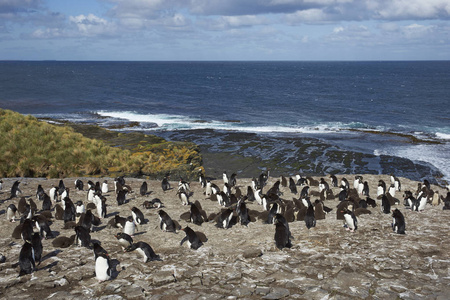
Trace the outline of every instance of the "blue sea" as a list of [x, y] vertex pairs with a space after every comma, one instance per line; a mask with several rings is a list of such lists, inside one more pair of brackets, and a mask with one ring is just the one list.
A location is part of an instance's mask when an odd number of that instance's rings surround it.
[[[120, 62], [0, 61], [0, 107], [39, 117], [93, 124], [125, 131], [143, 131], [164, 137], [169, 140], [188, 140], [197, 143], [204, 153], [224, 153], [260, 159], [261, 168], [270, 161], [294, 174], [362, 173], [385, 174], [391, 173], [417, 180], [438, 176], [438, 182], [450, 181], [450, 61], [328, 62]], [[239, 170], [228, 170], [245, 173], [245, 165]]]

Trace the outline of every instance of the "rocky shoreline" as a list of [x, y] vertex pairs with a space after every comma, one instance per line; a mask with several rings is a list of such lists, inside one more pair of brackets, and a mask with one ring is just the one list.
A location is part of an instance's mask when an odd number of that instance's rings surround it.
[[[442, 204], [435, 206], [428, 204], [423, 212], [413, 212], [403, 207], [403, 192], [397, 192], [396, 197], [401, 201], [397, 206], [406, 217], [406, 235], [394, 234], [391, 228], [392, 216], [381, 212], [379, 199], [375, 208], [368, 207], [370, 214], [358, 215], [358, 229], [353, 233], [345, 231], [342, 220], [336, 219], [337, 198], [325, 200], [323, 204], [333, 209], [324, 220], [317, 220], [316, 228], [307, 229], [304, 221], [294, 221], [289, 224], [293, 239], [291, 248], [277, 249], [274, 242], [275, 226], [258, 219], [246, 226], [237, 224], [228, 229], [217, 228], [212, 220], [199, 226], [186, 221], [182, 215], [189, 211], [189, 206], [183, 206], [177, 195], [178, 180], [170, 181], [172, 188], [164, 193], [160, 181], [146, 180], [150, 191], [148, 196], [140, 196], [139, 188], [145, 179], [125, 178], [133, 192], [127, 196], [127, 204], [118, 207], [111, 178], [79, 178], [85, 182], [108, 180], [110, 191], [106, 194], [108, 215], [91, 233], [92, 239], [99, 242], [109, 254], [114, 271], [112, 280], [99, 283], [94, 276], [94, 250], [73, 245], [67, 248], [58, 248], [51, 245], [54, 238], [43, 240], [43, 260], [33, 274], [19, 277], [18, 256], [24, 241], [11, 237], [17, 224], [6, 220], [6, 207], [12, 203], [18, 204], [19, 198], [9, 199], [9, 190], [15, 180], [21, 180], [22, 195], [35, 201], [40, 210], [42, 203], [35, 200], [37, 186], [41, 184], [45, 191], [58, 184], [59, 179], [21, 178], [3, 178], [3, 188], [0, 192], [0, 207], [2, 232], [0, 236], [1, 253], [6, 257], [6, 262], [0, 264], [0, 297], [6, 299], [235, 299], [446, 299], [450, 293], [450, 253], [445, 249], [450, 239], [450, 216]], [[122, 229], [108, 227], [108, 223], [115, 215], [130, 216], [133, 205], [140, 208], [149, 222], [138, 227], [133, 241], [146, 241], [160, 257], [161, 261], [142, 262], [142, 258], [136, 251], [124, 253], [114, 235]], [[175, 233], [163, 232], [159, 227], [158, 208], [144, 209], [143, 203], [155, 198], [160, 199], [166, 212], [184, 228], [188, 226], [205, 234], [208, 239], [197, 251], [180, 244], [185, 235], [182, 230]], [[191, 182], [191, 202], [199, 201], [208, 215], [221, 212], [222, 206], [207, 197], [198, 182]], [[70, 197], [74, 203], [79, 200], [87, 202], [87, 191], [76, 191], [74, 187], [75, 178], [65, 178], [64, 183], [71, 189]], [[376, 189], [379, 178], [389, 183], [389, 175], [362, 175], [370, 187], [370, 196], [376, 199]], [[51, 229], [56, 237], [74, 235], [74, 229], [64, 229], [64, 221], [52, 219]], [[418, 182], [401, 177], [402, 191], [416, 191]], [[251, 182], [251, 178], [237, 178], [237, 185], [244, 194]], [[294, 195], [285, 187], [281, 187], [282, 199], [288, 201], [299, 198], [299, 194]], [[263, 207], [254, 202], [247, 205], [252, 211], [263, 212]], [[445, 197], [448, 190], [432, 184], [432, 189]], [[318, 186], [311, 186], [312, 200], [318, 199]], [[280, 178], [270, 177], [265, 191]], [[345, 176], [351, 183], [355, 175], [337, 175], [339, 179]], [[213, 180], [222, 190], [223, 180]], [[333, 195], [338, 195], [339, 188], [332, 188]]]

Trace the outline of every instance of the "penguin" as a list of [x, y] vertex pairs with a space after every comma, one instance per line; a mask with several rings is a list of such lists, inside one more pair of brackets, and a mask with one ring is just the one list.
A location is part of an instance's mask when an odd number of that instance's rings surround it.
[[39, 184], [37, 188], [36, 195], [36, 200], [40, 201], [44, 200], [43, 199], [44, 190], [41, 184]]
[[258, 182], [261, 189], [265, 186], [266, 186], [267, 183], [269, 178], [269, 174], [270, 170], [267, 170], [266, 174], [265, 172], [263, 172], [261, 173], [258, 179]]
[[198, 208], [196, 204], [192, 203], [190, 205], [190, 214], [189, 218], [191, 222], [197, 225], [201, 226], [204, 221], [204, 219], [201, 213], [200, 214], [200, 209]]
[[399, 209], [395, 209], [392, 214], [393, 219], [392, 228], [395, 233], [400, 234], [405, 234], [405, 220], [404, 216]]
[[41, 237], [39, 233], [37, 232], [33, 234], [31, 242], [34, 252], [35, 259], [35, 263], [37, 263], [37, 265], [40, 265], [43, 251], [43, 245], [42, 247]]
[[386, 193], [386, 184], [383, 180], [379, 180], [378, 186], [377, 189], [377, 197], [380, 197]]
[[106, 218], [107, 212], [107, 208], [106, 201], [107, 201], [106, 197], [102, 196], [101, 195], [99, 199], [97, 202], [96, 206], [97, 214], [100, 219]]
[[49, 224], [46, 218], [40, 215], [39, 215], [32, 217], [32, 220], [38, 230], [41, 237], [46, 239], [54, 237]]
[[186, 226], [185, 228], [181, 229], [181, 230], [185, 232], [186, 236], [184, 237], [180, 243], [180, 246], [182, 246], [184, 242], [187, 242], [188, 247], [192, 249], [196, 250], [202, 246], [203, 244], [201, 240], [200, 240], [198, 236], [190, 227]]
[[184, 188], [182, 188], [177, 191], [177, 194], [183, 206], [184, 205], [189, 205], [189, 195]]
[[219, 187], [217, 185], [213, 183], [210, 184], [212, 194], [216, 195], [220, 193], [221, 191]]
[[101, 186], [101, 190], [102, 194], [107, 194], [109, 192], [109, 188], [107, 180], [104, 180]]
[[233, 215], [233, 210], [231, 209], [224, 209], [220, 214], [217, 220], [217, 222], [215, 226], [219, 228], [227, 229], [230, 227], [230, 223], [232, 219]]
[[80, 200], [76, 202], [76, 214], [80, 214], [85, 212], [86, 210], [84, 205], [82, 201]]
[[248, 186], [247, 189], [247, 201], [252, 202], [253, 202], [257, 199], [255, 199], [254, 191], [251, 186]]
[[22, 240], [26, 242], [30, 242], [31, 243], [33, 232], [33, 223], [31, 219], [25, 219], [23, 223], [22, 222], [21, 236]]
[[51, 199], [52, 203], [56, 203], [58, 199], [58, 187], [54, 186], [49, 190], [50, 201]]
[[274, 238], [276, 247], [280, 250], [284, 248], [291, 248], [292, 246], [289, 235], [288, 230], [283, 222], [278, 222], [278, 220], [275, 224], [275, 233]]
[[3, 188], [3, 181], [4, 180], [0, 179], [0, 190], [4, 189]]
[[203, 193], [207, 196], [211, 196], [212, 194], [212, 183], [208, 180], [206, 183], [205, 188], [205, 192]]
[[422, 193], [418, 195], [416, 202], [415, 210], [420, 212], [424, 210], [426, 206], [427, 202], [427, 197], [425, 193]]
[[97, 195], [101, 195], [102, 193], [102, 191], [101, 186], [99, 181], [98, 180], [95, 184], [94, 188], [95, 192]]
[[162, 190], [164, 191], [164, 192], [170, 189], [170, 185], [168, 177], [169, 177], [167, 173], [166, 177], [165, 175], [161, 183]]
[[140, 189], [140, 195], [142, 196], [146, 196], [148, 191], [148, 186], [146, 181], [145, 181], [141, 184]]
[[125, 203], [126, 201], [126, 192], [127, 194], [126, 190], [122, 190], [124, 189], [118, 191], [116, 199], [117, 201], [118, 206], [119, 206]]
[[58, 193], [61, 199], [62, 192], [63, 193], [66, 189], [65, 185], [62, 179], [59, 182], [58, 189]]
[[273, 224], [274, 222], [274, 218], [277, 213], [279, 213], [280, 209], [279, 204], [277, 202], [273, 202], [275, 203], [272, 203], [270, 208], [269, 211], [267, 219], [265, 223], [268, 224]]
[[222, 177], [224, 184], [226, 183], [227, 185], [229, 181], [228, 178], [226, 171], [224, 171], [222, 175]]
[[344, 219], [346, 226], [345, 228], [351, 232], [354, 232], [356, 229], [357, 231], [357, 219], [354, 213], [347, 208], [344, 208], [343, 213]]
[[79, 221], [78, 224], [88, 230], [88, 232], [91, 232], [92, 230], [92, 225], [93, 215], [91, 211], [92, 210], [88, 210], [84, 213], [82, 213]]
[[133, 243], [133, 240], [131, 236], [125, 233], [121, 232], [120, 232], [115, 235], [116, 238], [120, 244], [124, 252], [126, 252], [126, 249], [130, 247]]
[[294, 180], [293, 180], [291, 176], [289, 179], [289, 188], [292, 194], [296, 194], [298, 193], [297, 188], [297, 187]]
[[309, 229], [316, 226], [316, 221], [314, 211], [314, 207], [310, 202], [309, 205], [307, 209], [305, 219], [304, 219], [307, 229]]
[[358, 195], [363, 195], [363, 193], [365, 186], [362, 180], [360, 178], [358, 182], [357, 191]]
[[324, 189], [325, 191], [329, 190], [329, 186], [327, 182], [326, 182], [324, 178], [320, 178], [319, 185], [319, 192], [322, 192]]
[[203, 173], [202, 174], [202, 170], [200, 169], [198, 174], [199, 178], [199, 182], [202, 188], [205, 188], [207, 183], [206, 179]]
[[235, 187], [237, 183], [237, 175], [236, 173], [232, 173], [231, 178], [230, 176], [229, 182], [228, 182], [231, 187]]
[[230, 206], [231, 205], [231, 201], [229, 196], [223, 191], [221, 191], [218, 195], [217, 193], [217, 197], [219, 204], [220, 205], [226, 207]]
[[156, 208], [161, 208], [163, 205], [160, 199], [159, 198], [155, 198], [150, 201], [144, 201], [142, 205], [143, 205], [143, 207], [147, 209]]
[[336, 176], [334, 175], [330, 175], [330, 180], [332, 188], [333, 187], [338, 187], [338, 181]]
[[159, 210], [158, 212], [160, 220], [160, 229], [165, 232], [173, 232], [175, 233], [177, 228], [174, 222], [167, 213], [163, 210]]
[[395, 191], [396, 193], [395, 184], [394, 186], [393, 184], [389, 186], [388, 193], [393, 197], [395, 197]]
[[145, 220], [144, 215], [141, 210], [140, 210], [136, 207], [132, 207], [131, 212], [134, 222], [139, 225], [145, 224]]
[[322, 202], [317, 200], [315, 201], [314, 210], [314, 214], [315, 220], [322, 220], [326, 218], [326, 213], [324, 210], [324, 206]]
[[359, 175], [355, 176], [355, 178], [353, 182], [353, 188], [357, 190], [358, 190], [358, 188], [359, 182], [363, 180], [363, 177]]
[[[6, 261], [6, 257], [2, 254], [0, 254], [0, 263], [5, 263]], [[1, 183], [0, 185], [0, 190], [1, 188]]]
[[90, 249], [91, 245], [91, 237], [89, 232], [85, 227], [81, 226], [77, 226], [74, 228], [76, 236], [75, 239], [75, 243], [76, 245], [85, 247]]
[[82, 180], [78, 179], [76, 179], [75, 182], [75, 189], [79, 191], [83, 191], [84, 185]]
[[231, 192], [231, 186], [227, 183], [224, 184], [223, 192], [228, 196], [230, 196]]
[[133, 237], [136, 229], [136, 225], [134, 221], [132, 216], [128, 216], [123, 229], [123, 232], [128, 234], [129, 235]]
[[308, 185], [307, 179], [303, 177], [299, 174], [298, 174], [295, 176], [297, 181], [296, 180], [296, 185], [301, 186]]
[[64, 215], [63, 220], [64, 218], [64, 222], [75, 221], [76, 211], [75, 207], [73, 203], [70, 198], [65, 198], [64, 200], [65, 204]]
[[241, 225], [248, 226], [248, 224], [250, 221], [249, 213], [248, 212], [248, 208], [247, 208], [245, 203], [245, 199], [240, 199], [236, 207], [236, 213], [238, 214], [240, 222]]
[[434, 206], [438, 206], [440, 203], [439, 191], [435, 191], [433, 194], [431, 203], [433, 207]]
[[7, 207], [6, 217], [7, 215], [7, 220], [11, 222], [15, 222], [17, 210], [16, 206], [12, 203]]
[[60, 236], [52, 240], [52, 243], [53, 247], [58, 248], [67, 248], [71, 246], [74, 242], [76, 235], [69, 236], [71, 237]]
[[[63, 200], [66, 198], [70, 197], [69, 196], [70, 189], [69, 188], [65, 188], [60, 195], [60, 199]], [[61, 189], [57, 190], [60, 192], [61, 192]]]
[[19, 214], [23, 215], [25, 213], [27, 202], [25, 198], [26, 197], [21, 197], [18, 202], [17, 209], [19, 213]]
[[118, 228], [122, 228], [122, 230], [125, 226], [125, 224], [127, 220], [127, 218], [121, 217], [119, 215], [115, 215], [113, 219], [110, 221], [114, 220], [113, 221], [114, 227]]
[[19, 187], [20, 183], [18, 180], [13, 183], [13, 184], [10, 191], [10, 198], [8, 199], [12, 199], [19, 196], [22, 192]]
[[50, 211], [52, 206], [52, 202], [49, 196], [44, 191], [43, 194], [42, 199], [43, 201], [42, 206], [42, 210], [45, 211]]
[[134, 243], [126, 249], [126, 252], [130, 252], [135, 250], [142, 255], [144, 264], [145, 263], [155, 260], [160, 260], [159, 256], [155, 253], [151, 246], [147, 243], [142, 241], [138, 241], [140, 242]]
[[96, 188], [92, 187], [88, 189], [87, 194], [87, 201], [90, 202], [94, 202], [95, 193], [95, 189]]
[[349, 184], [348, 180], [344, 177], [341, 179], [341, 186], [345, 186], [343, 187], [347, 190], [349, 190], [350, 187]]
[[339, 196], [339, 201], [341, 202], [346, 200], [348, 195], [347, 189], [342, 185], [341, 187], [341, 191], [339, 193], [338, 198]]
[[397, 191], [401, 191], [401, 183], [400, 181], [396, 176], [392, 175], [390, 177], [391, 185], [394, 185], [395, 190]]
[[363, 186], [363, 188], [361, 194], [365, 196], [369, 196], [369, 185], [367, 181], [364, 181]]
[[104, 253], [100, 253], [95, 259], [95, 275], [98, 281], [101, 282], [106, 281], [111, 279], [112, 274], [112, 270], [109, 257], [105, 254]]
[[389, 200], [387, 196], [386, 195], [382, 195], [382, 204], [381, 206], [382, 212], [386, 214], [390, 214], [391, 212], [391, 205]]
[[300, 196], [300, 198], [305, 198], [309, 195], [309, 191], [310, 187], [309, 186], [305, 186], [301, 191]]
[[36, 269], [35, 260], [34, 250], [31, 243], [29, 242], [25, 242], [20, 251], [19, 256], [19, 265], [20, 267], [19, 276], [23, 276], [24, 275], [33, 273]]
[[95, 191], [95, 183], [91, 180], [89, 180], [87, 181], [88, 189], [94, 189]]
[[61, 205], [57, 204], [55, 206], [55, 219], [58, 220], [64, 220], [64, 210]]

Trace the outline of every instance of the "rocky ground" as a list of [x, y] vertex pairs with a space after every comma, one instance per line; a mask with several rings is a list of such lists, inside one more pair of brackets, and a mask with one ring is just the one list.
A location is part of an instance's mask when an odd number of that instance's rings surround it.
[[[0, 208], [1, 218], [0, 251], [6, 258], [6, 262], [0, 264], [0, 297], [6, 299], [119, 299], [123, 298], [168, 299], [282, 299], [448, 299], [450, 292], [450, 253], [447, 248], [450, 242], [450, 211], [442, 210], [442, 204], [435, 206], [427, 205], [424, 212], [412, 212], [403, 207], [403, 200], [398, 207], [406, 217], [406, 235], [394, 234], [391, 228], [392, 216], [381, 212], [379, 199], [378, 207], [370, 208], [371, 213], [358, 216], [359, 228], [353, 234], [345, 230], [342, 221], [336, 218], [337, 199], [325, 201], [325, 205], [334, 209], [324, 220], [318, 220], [316, 227], [308, 230], [302, 220], [290, 223], [293, 248], [278, 250], [274, 242], [275, 227], [258, 220], [246, 227], [238, 224], [228, 229], [218, 229], [213, 221], [199, 226], [187, 222], [179, 217], [190, 209], [182, 205], [176, 194], [177, 181], [170, 182], [175, 189], [163, 192], [159, 181], [148, 181], [151, 193], [147, 196], [140, 196], [138, 191], [143, 179], [125, 178], [135, 192], [127, 196], [128, 203], [118, 207], [113, 190], [113, 180], [108, 177], [110, 191], [107, 195], [108, 215], [91, 234], [93, 240], [97, 240], [109, 254], [114, 271], [112, 280], [99, 283], [94, 276], [94, 250], [73, 245], [62, 249], [53, 247], [51, 239], [43, 240], [44, 252], [42, 262], [33, 274], [19, 277], [18, 256], [24, 241], [12, 237], [13, 230], [19, 224], [6, 221], [6, 208], [11, 203], [18, 204], [19, 198], [8, 200], [10, 187], [16, 179], [4, 179]], [[107, 227], [107, 222], [116, 215], [128, 216], [132, 206], [140, 207], [149, 223], [139, 226], [133, 241], [146, 241], [162, 259], [145, 263], [137, 252], [124, 253], [114, 236], [120, 229]], [[165, 211], [183, 227], [188, 226], [205, 234], [209, 240], [197, 250], [189, 249], [186, 244], [179, 246], [185, 232], [171, 233], [160, 231], [158, 209], [144, 209], [141, 203], [154, 198], [162, 199]], [[35, 200], [36, 187], [41, 184], [48, 193], [52, 185], [57, 185], [59, 180], [20, 178], [23, 195], [36, 201], [39, 209], [43, 204]], [[221, 206], [206, 198], [199, 183], [191, 182], [192, 202], [198, 200], [208, 214], [220, 212]], [[51, 228], [56, 237], [74, 235], [74, 229], [63, 229], [64, 221], [52, 219]], [[87, 191], [74, 191], [74, 178], [68, 178], [63, 180], [71, 190], [70, 197], [74, 203], [79, 200], [87, 201]], [[376, 198], [376, 188], [379, 178], [389, 182], [388, 175], [363, 175], [370, 185], [372, 198]], [[416, 191], [417, 183], [401, 177], [402, 190]], [[250, 179], [237, 178], [238, 185], [243, 192], [250, 183]], [[282, 188], [282, 199], [291, 200], [294, 195], [286, 188]], [[248, 203], [251, 210], [264, 211], [257, 203]], [[443, 196], [448, 192], [442, 187], [431, 186]], [[268, 186], [272, 185], [279, 178], [270, 178]], [[212, 181], [222, 188], [222, 179]], [[351, 184], [354, 176], [346, 175]], [[398, 192], [396, 197], [402, 199], [403, 193]], [[333, 188], [334, 195], [338, 193], [339, 188]], [[105, 178], [91, 178], [95, 182]], [[311, 187], [311, 191], [317, 191], [319, 187]], [[86, 186], [88, 178], [82, 178]]]

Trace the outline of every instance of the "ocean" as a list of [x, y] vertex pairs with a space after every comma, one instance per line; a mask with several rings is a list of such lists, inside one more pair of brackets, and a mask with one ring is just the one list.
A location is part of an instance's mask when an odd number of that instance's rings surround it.
[[242, 176], [256, 176], [255, 170], [269, 170], [273, 173], [315, 175], [340, 174], [394, 174], [415, 180], [450, 181], [450, 61], [316, 62], [180, 62], [2, 61], [0, 65], [0, 107], [43, 118], [92, 124], [123, 131], [142, 131], [161, 136], [169, 140], [188, 140], [197, 143], [204, 154], [205, 169], [216, 177], [224, 171], [236, 172]]

